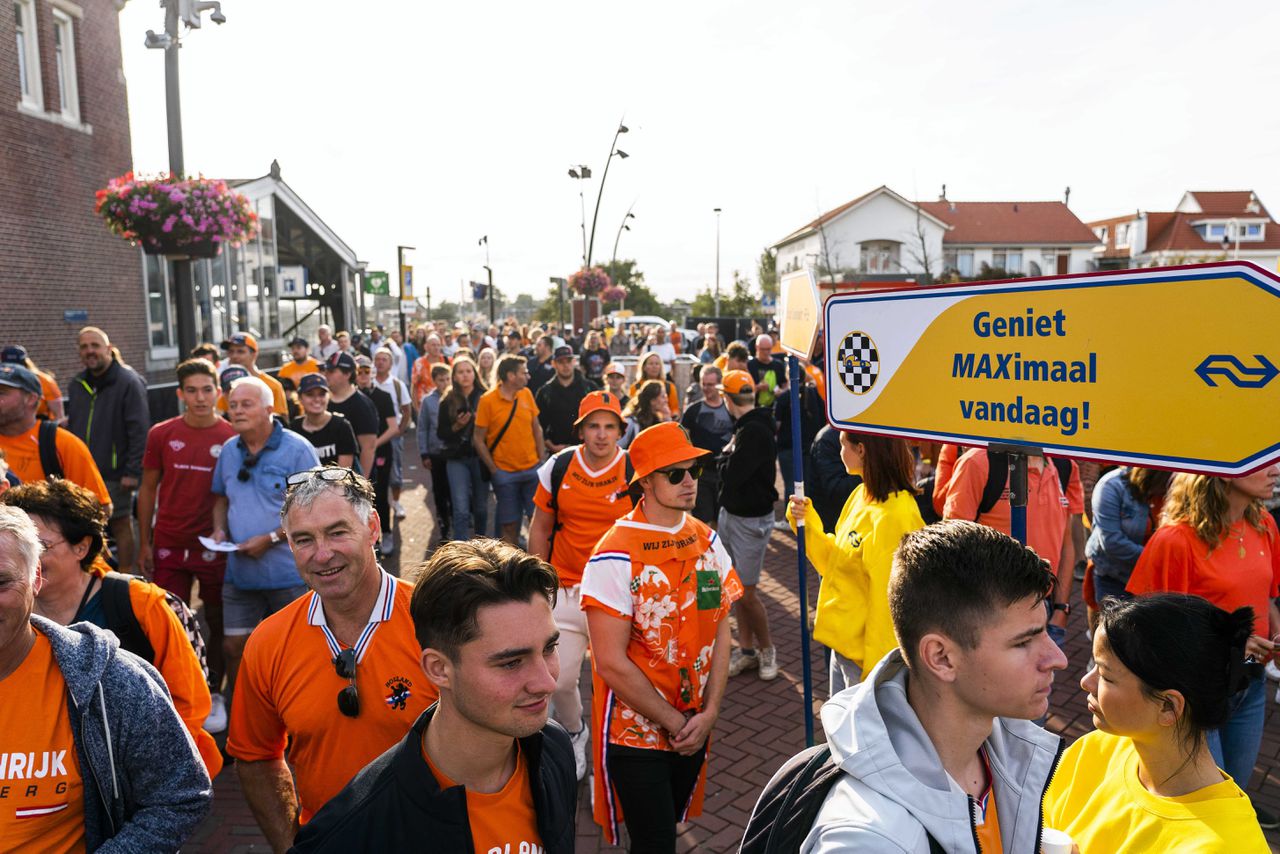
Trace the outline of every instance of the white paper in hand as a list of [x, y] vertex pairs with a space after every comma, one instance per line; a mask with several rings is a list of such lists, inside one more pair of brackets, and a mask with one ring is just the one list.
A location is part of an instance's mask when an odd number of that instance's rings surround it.
[[206, 549], [216, 552], [235, 552], [239, 550], [239, 546], [231, 542], [218, 542], [207, 536], [200, 536], [199, 541]]

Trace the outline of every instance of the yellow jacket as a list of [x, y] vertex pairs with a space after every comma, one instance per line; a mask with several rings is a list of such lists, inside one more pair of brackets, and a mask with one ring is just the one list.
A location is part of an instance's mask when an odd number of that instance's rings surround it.
[[[826, 533], [819, 515], [806, 498], [805, 537], [806, 555], [821, 577], [814, 631], [814, 639], [855, 662], [866, 672], [898, 644], [892, 627], [887, 596], [887, 586], [894, 552], [905, 534], [925, 527], [914, 496], [905, 490], [894, 493], [883, 503], [874, 502], [861, 483], [848, 498], [839, 518], [834, 535]], [[795, 522], [788, 504], [788, 518], [794, 530]]]

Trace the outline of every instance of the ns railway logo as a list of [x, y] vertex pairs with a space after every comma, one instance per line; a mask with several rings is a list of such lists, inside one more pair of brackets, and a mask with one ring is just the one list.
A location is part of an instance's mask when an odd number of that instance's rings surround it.
[[853, 331], [844, 336], [839, 347], [836, 372], [842, 384], [855, 395], [865, 394], [873, 388], [879, 375], [880, 361], [877, 347], [869, 335], [861, 331]]

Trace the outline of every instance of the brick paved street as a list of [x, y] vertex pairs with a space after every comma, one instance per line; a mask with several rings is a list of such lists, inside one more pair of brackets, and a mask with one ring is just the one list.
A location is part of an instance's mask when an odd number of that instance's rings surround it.
[[[736, 849], [759, 791], [785, 759], [804, 747], [798, 597], [793, 536], [775, 532], [769, 545], [761, 591], [767, 605], [781, 667], [779, 678], [769, 683], [759, 681], [752, 670], [730, 681], [725, 707], [715, 733], [703, 816], [681, 828], [680, 851], [728, 852]], [[216, 780], [213, 814], [203, 823], [184, 851], [234, 854], [269, 851], [243, 799], [232, 764]], [[1067, 651], [1071, 666], [1056, 682], [1048, 727], [1072, 740], [1093, 728], [1078, 683], [1089, 657], [1083, 614], [1079, 612], [1072, 617]], [[1261, 754], [1249, 790], [1266, 808], [1280, 814], [1280, 722], [1273, 721], [1277, 705], [1268, 705], [1268, 720]], [[406, 487], [402, 502], [408, 512], [400, 551], [407, 571], [424, 552], [431, 529], [431, 515], [423, 506], [424, 487]], [[591, 816], [588, 787], [580, 787], [577, 852], [620, 851], [603, 843]], [[815, 712], [826, 695], [827, 679], [820, 647], [812, 650]], [[815, 602], [817, 576], [809, 572], [809, 599]], [[1268, 834], [1274, 852], [1280, 852], [1280, 832]], [[583, 668], [584, 700], [590, 693], [589, 672]], [[406, 478], [420, 479], [422, 472], [415, 467], [406, 471]], [[387, 562], [388, 569], [399, 568], [397, 559]], [[820, 724], [815, 722], [817, 738], [821, 738]]]

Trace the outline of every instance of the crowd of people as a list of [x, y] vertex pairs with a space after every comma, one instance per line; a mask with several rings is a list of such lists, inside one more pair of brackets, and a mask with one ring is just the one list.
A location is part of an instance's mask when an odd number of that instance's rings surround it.
[[[1035, 851], [1042, 828], [1067, 834], [1080, 851], [1267, 851], [1261, 830], [1280, 824], [1244, 794], [1260, 749], [1266, 705], [1264, 668], [1280, 640], [1280, 550], [1274, 465], [1235, 480], [1038, 456], [1028, 460], [1027, 545], [1010, 538], [1009, 456], [977, 447], [920, 444], [826, 426], [820, 373], [793, 384], [765, 328], [726, 342], [716, 326], [533, 327], [505, 321], [350, 334], [321, 325], [314, 342], [298, 336], [274, 374], [259, 366], [259, 341], [249, 332], [195, 348], [174, 370], [180, 415], [153, 424], [146, 384], [99, 327], [84, 327], [75, 339], [83, 370], [62, 387], [15, 343], [0, 351], [0, 850], [177, 851], [211, 807], [212, 780], [229, 763], [273, 851], [403, 850], [571, 852], [579, 784], [588, 777], [593, 815], [607, 841], [640, 852], [674, 852], [678, 824], [702, 811], [711, 740], [727, 694], [776, 678], [795, 652], [776, 642], [760, 590], [768, 542], [781, 530], [796, 532], [821, 580], [812, 634], [828, 653], [830, 694], [820, 713], [827, 743], [790, 760], [764, 789], [743, 841], [744, 851]], [[1093, 647], [1084, 690], [1096, 730], [1069, 746], [1043, 728], [1078, 581]], [[416, 441], [433, 525], [423, 563], [398, 577], [407, 441]], [[588, 663], [592, 686], [588, 710], [579, 680]]]

